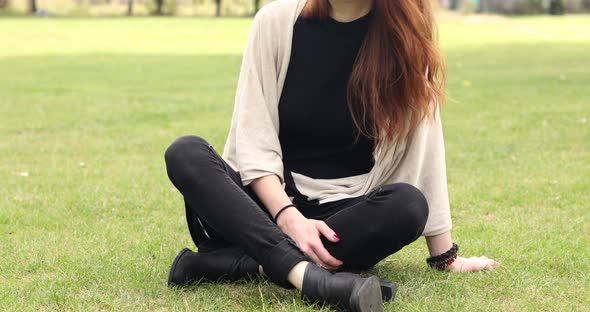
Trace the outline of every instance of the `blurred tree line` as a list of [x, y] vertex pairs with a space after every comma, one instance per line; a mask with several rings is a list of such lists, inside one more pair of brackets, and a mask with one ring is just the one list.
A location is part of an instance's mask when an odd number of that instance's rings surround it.
[[194, 15], [189, 13], [180, 14], [179, 9], [183, 9], [190, 12], [195, 11], [202, 12], [195, 15], [215, 15], [213, 16], [231, 15], [252, 15], [256, 13], [262, 5], [272, 1], [273, 0], [0, 0], [0, 9], [8, 9], [12, 8], [14, 12], [21, 12], [33, 15], [50, 15], [54, 14], [61, 15], [97, 15], [95, 14], [86, 14], [90, 11], [107, 12], [99, 15], [118, 15], [125, 14], [129, 16], [136, 15]]
[[[29, 14], [46, 15], [56, 14], [69, 15], [144, 15], [148, 14], [155, 15], [212, 15], [216, 16], [229, 15], [254, 15], [261, 6], [274, 0], [0, 0], [0, 9], [14, 7], [16, 11], [25, 12]], [[553, 14], [558, 15], [566, 13], [590, 12], [590, 0], [430, 0], [438, 6], [468, 13], [526, 14]], [[93, 11], [95, 14], [86, 14]]]
[[464, 12], [475, 13], [520, 14], [545, 14], [560, 15], [566, 13], [575, 13], [590, 12], [590, 0], [438, 0], [442, 6], [452, 10], [459, 10]]

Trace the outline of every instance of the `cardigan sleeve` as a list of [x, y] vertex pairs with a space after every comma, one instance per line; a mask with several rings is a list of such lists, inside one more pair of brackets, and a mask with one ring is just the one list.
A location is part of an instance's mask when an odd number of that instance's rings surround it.
[[434, 118], [425, 118], [415, 131], [411, 138], [406, 144], [400, 164], [394, 178], [395, 181], [403, 181], [411, 184], [420, 189], [426, 198], [429, 208], [429, 216], [424, 230], [422, 236], [432, 236], [444, 233], [450, 231], [452, 227], [449, 199], [447, 185], [445, 150], [440, 112], [437, 108]]
[[244, 187], [257, 178], [273, 174], [277, 175], [283, 184], [283, 172], [282, 153], [278, 135], [279, 126], [278, 113], [278, 106], [279, 94], [277, 86], [276, 45], [271, 32], [272, 28], [265, 24], [264, 15], [267, 11], [263, 8], [254, 18], [249, 37], [244, 53], [237, 87], [232, 124], [235, 128], [235, 159]]

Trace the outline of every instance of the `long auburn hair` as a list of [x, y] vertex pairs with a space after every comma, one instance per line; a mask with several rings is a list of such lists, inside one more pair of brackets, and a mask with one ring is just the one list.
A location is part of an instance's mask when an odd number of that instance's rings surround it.
[[[348, 85], [348, 102], [358, 134], [363, 134], [373, 139], [375, 143], [375, 148], [399, 139], [407, 139], [413, 132], [424, 118], [434, 118], [439, 105], [445, 102], [444, 86], [445, 82], [445, 70], [444, 63], [437, 44], [436, 31], [429, 0], [374, 0], [373, 15], [368, 32], [357, 56]], [[302, 14], [304, 18], [324, 19], [329, 17], [331, 6], [328, 0], [308, 0]]]

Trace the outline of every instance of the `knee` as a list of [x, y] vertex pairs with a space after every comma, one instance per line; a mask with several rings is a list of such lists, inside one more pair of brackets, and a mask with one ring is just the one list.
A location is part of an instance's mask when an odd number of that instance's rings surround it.
[[200, 161], [205, 160], [210, 146], [208, 142], [199, 136], [184, 136], [177, 139], [169, 146], [165, 152], [165, 160], [168, 171], [177, 172], [183, 172], [187, 171], [187, 166], [198, 165]]
[[417, 188], [409, 184], [404, 183], [400, 185], [400, 196], [402, 199], [403, 204], [400, 205], [403, 210], [406, 217], [406, 221], [408, 224], [412, 224], [415, 228], [420, 230], [420, 235], [426, 224], [428, 217], [429, 213], [429, 209], [427, 201], [423, 193]]
[[397, 224], [414, 230], [421, 234], [426, 224], [428, 218], [429, 210], [427, 201], [424, 195], [418, 188], [406, 183], [396, 183], [382, 186], [381, 192], [386, 198], [386, 203], [388, 215], [387, 218]]

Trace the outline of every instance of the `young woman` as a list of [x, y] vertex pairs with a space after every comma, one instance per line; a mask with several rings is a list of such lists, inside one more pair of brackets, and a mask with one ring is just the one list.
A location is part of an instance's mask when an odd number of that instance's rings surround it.
[[458, 246], [452, 242], [443, 139], [438, 105], [443, 101], [444, 69], [435, 40], [435, 32], [428, 0], [279, 0], [266, 5], [255, 17], [242, 63], [231, 127], [223, 153], [219, 155], [204, 138], [187, 135], [173, 142], [165, 154], [168, 176], [184, 196], [188, 226], [199, 252], [183, 249], [172, 263], [168, 285], [185, 285], [201, 281], [229, 281], [264, 276], [282, 287], [300, 289], [305, 300], [331, 304], [353, 311], [380, 311], [383, 301], [393, 296], [394, 286], [375, 277], [362, 277], [353, 272], [365, 270], [424, 235], [431, 255], [426, 263], [440, 270], [468, 272], [494, 269], [497, 263], [485, 257], [462, 258], [457, 256]]

